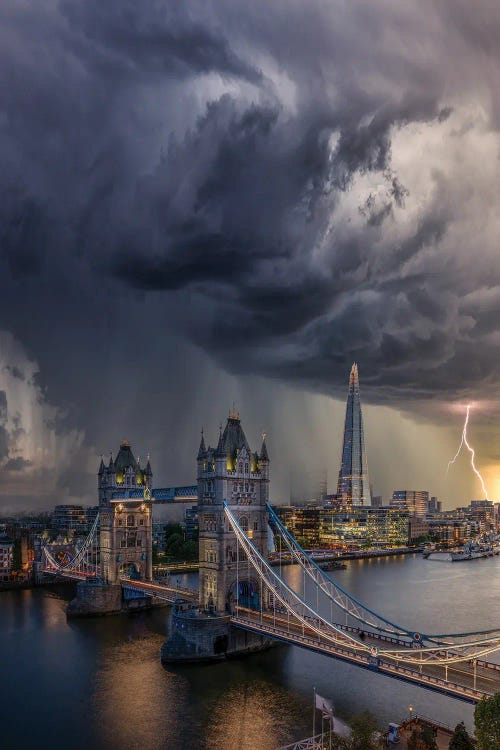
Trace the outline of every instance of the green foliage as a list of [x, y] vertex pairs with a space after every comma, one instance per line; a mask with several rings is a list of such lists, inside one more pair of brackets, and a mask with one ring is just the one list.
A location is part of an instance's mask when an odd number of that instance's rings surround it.
[[181, 524], [177, 523], [168, 523], [165, 527], [165, 539], [167, 543], [172, 536], [179, 535], [183, 538], [183, 530]]
[[183, 528], [179, 523], [168, 523], [165, 529], [165, 542], [167, 559], [171, 562], [198, 561], [198, 542], [196, 539], [192, 540], [186, 540]]
[[475, 729], [475, 734], [478, 744], [478, 750], [500, 750], [500, 693], [498, 693], [488, 698], [483, 698], [476, 706], [474, 715]]
[[380, 746], [378, 741], [374, 737], [378, 729], [376, 721], [373, 715], [370, 712], [366, 711], [352, 718], [350, 722], [351, 733], [351, 737], [346, 746], [348, 750], [377, 750]]
[[453, 735], [450, 741], [449, 750], [474, 750], [474, 744], [469, 734], [468, 733], [464, 723], [460, 722], [456, 727]]
[[419, 727], [414, 729], [408, 741], [407, 746], [408, 750], [438, 750], [434, 735], [434, 732], [432, 728], [424, 724]]

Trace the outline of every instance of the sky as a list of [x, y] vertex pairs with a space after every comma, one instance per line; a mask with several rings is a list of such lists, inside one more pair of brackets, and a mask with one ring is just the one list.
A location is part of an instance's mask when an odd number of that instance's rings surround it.
[[47, 0], [43, 3], [5, 0], [0, 13], [0, 511], [47, 508], [58, 502], [95, 502], [97, 464], [127, 438], [142, 461], [150, 454], [157, 485], [193, 483], [201, 426], [212, 445], [234, 401], [251, 446], [258, 448], [266, 431], [271, 461], [271, 497], [276, 503], [289, 500], [291, 476], [319, 477], [327, 470], [330, 492], [336, 488], [349, 369], [355, 360], [359, 366], [370, 476], [374, 491], [388, 500], [393, 489], [428, 489], [451, 508], [483, 495], [465, 454], [446, 475], [447, 463], [458, 447], [467, 403], [473, 403], [469, 433], [491, 500], [500, 500], [499, 398], [500, 255], [498, 250], [500, 182], [500, 6], [488, 0], [405, 0], [308, 0], [223, 0], [174, 3], [163, 0]]

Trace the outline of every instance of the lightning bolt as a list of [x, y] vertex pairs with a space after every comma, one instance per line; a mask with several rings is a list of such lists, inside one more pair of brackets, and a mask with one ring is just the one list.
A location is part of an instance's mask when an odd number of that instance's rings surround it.
[[467, 436], [467, 430], [469, 419], [471, 405], [469, 403], [467, 406], [465, 422], [462, 433], [461, 441], [458, 449], [454, 457], [448, 462], [447, 471], [447, 475], [451, 465], [454, 464], [459, 455], [464, 444], [470, 453], [471, 455], [471, 465], [474, 472], [480, 481], [484, 495], [486, 500], [489, 500], [489, 498], [483, 478], [475, 464], [475, 452], [471, 445], [469, 444]]

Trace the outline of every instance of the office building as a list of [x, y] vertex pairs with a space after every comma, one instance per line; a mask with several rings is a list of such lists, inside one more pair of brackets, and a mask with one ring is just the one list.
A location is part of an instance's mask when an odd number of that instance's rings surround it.
[[337, 495], [345, 506], [371, 506], [371, 495], [368, 476], [368, 467], [364, 439], [364, 432], [360, 396], [358, 368], [355, 362], [351, 368], [346, 409], [342, 455], [337, 488]]
[[406, 510], [411, 514], [424, 519], [428, 511], [429, 501], [429, 494], [427, 491], [405, 490], [397, 490], [393, 492], [390, 506], [402, 510]]
[[13, 562], [14, 541], [5, 535], [0, 535], [0, 582], [6, 582], [10, 581], [11, 577]]
[[282, 522], [305, 549], [323, 548], [347, 548], [351, 549], [399, 547], [407, 545], [409, 513], [395, 508], [382, 507], [380, 508], [340, 505], [333, 505], [325, 508], [309, 506], [296, 507], [292, 506], [276, 506], [275, 511]]

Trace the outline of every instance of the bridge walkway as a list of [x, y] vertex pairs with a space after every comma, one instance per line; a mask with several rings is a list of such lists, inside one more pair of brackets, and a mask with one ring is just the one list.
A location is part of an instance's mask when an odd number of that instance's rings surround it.
[[[421, 667], [399, 664], [397, 658], [371, 656], [366, 652], [353, 646], [348, 647], [343, 643], [338, 645], [296, 622], [268, 613], [257, 611], [253, 612], [240, 607], [230, 620], [235, 626], [320, 653], [408, 682], [473, 703], [478, 702], [482, 697], [491, 695], [500, 690], [500, 672], [497, 665], [486, 662], [477, 663], [475, 671], [473, 664], [466, 662], [445, 666], [423, 662]], [[379, 639], [367, 634], [364, 644], [376, 646]], [[402, 647], [402, 653], [409, 648]]]
[[120, 580], [121, 586], [133, 591], [145, 593], [173, 604], [179, 598], [185, 599], [194, 603], [198, 601], [199, 593], [197, 589], [181, 586], [173, 586], [157, 581], [141, 581], [123, 577]]

